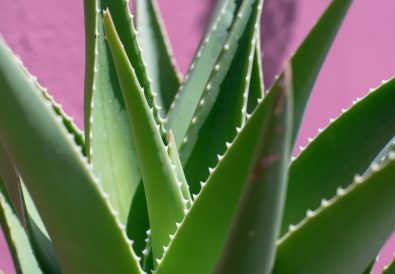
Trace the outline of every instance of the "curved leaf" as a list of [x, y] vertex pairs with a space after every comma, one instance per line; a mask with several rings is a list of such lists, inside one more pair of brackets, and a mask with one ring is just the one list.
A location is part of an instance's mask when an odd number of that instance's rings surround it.
[[277, 274], [320, 273], [324, 274], [328, 273], [362, 273], [377, 254], [386, 240], [391, 234], [395, 225], [395, 217], [393, 213], [395, 209], [395, 185], [393, 179], [395, 175], [395, 152], [391, 152], [387, 160], [375, 168], [373, 172], [365, 176], [356, 176], [352, 184], [345, 188], [338, 188], [336, 196], [329, 200], [324, 200], [319, 208], [313, 211], [308, 211], [305, 219], [295, 226], [279, 240], [278, 245], [276, 261], [273, 273]]
[[139, 266], [123, 227], [117, 218], [115, 212], [106, 198], [107, 194], [102, 189], [101, 183], [93, 175], [85, 159], [80, 152], [74, 141], [74, 136], [70, 135], [64, 127], [61, 117], [56, 114], [51, 104], [45, 102], [35, 80], [28, 77], [24, 72], [25, 68], [17, 62], [2, 40], [0, 46], [0, 103], [0, 136], [11, 153], [21, 175], [24, 179], [51, 238], [63, 273], [142, 273]]
[[393, 106], [395, 101], [395, 78], [373, 91], [333, 122], [314, 140], [309, 145], [290, 166], [289, 184], [285, 209], [281, 232], [283, 236], [290, 225], [298, 223], [304, 217], [307, 210], [317, 208], [323, 198], [329, 198], [335, 194], [337, 187], [347, 187], [352, 181], [355, 174], [363, 174], [375, 157], [395, 134], [395, 110]]
[[[353, 0], [333, 0], [325, 12], [321, 17], [292, 57], [290, 61], [292, 67], [293, 75], [294, 105], [294, 131], [292, 137], [294, 143], [298, 133], [307, 103], [316, 79], [328, 52], [331, 46], [343, 20]], [[275, 88], [279, 81], [276, 81], [271, 89]]]

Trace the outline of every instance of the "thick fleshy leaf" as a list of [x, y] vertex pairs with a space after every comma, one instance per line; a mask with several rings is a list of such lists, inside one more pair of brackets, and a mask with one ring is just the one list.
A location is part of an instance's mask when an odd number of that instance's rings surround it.
[[2, 176], [5, 189], [12, 204], [14, 211], [28, 236], [29, 241], [32, 247], [35, 256], [41, 268], [44, 272], [55, 273], [60, 273], [60, 271], [56, 256], [54, 252], [53, 247], [46, 230], [27, 191], [23, 191], [23, 186], [19, 175], [12, 159], [10, 155], [0, 143], [0, 176]]
[[13, 209], [11, 204], [9, 204], [1, 185], [5, 185], [4, 184], [0, 175], [0, 223], [9, 246], [16, 270], [18, 274], [23, 274], [28, 273], [35, 274], [39, 274], [43, 273], [39, 267], [37, 262], [34, 256], [28, 239], [23, 227], [15, 213]]
[[323, 198], [329, 198], [335, 194], [337, 187], [347, 187], [352, 181], [355, 174], [363, 174], [369, 167], [372, 161], [392, 138], [395, 134], [395, 110], [393, 106], [395, 101], [395, 79], [392, 79], [369, 94], [334, 121], [312, 141], [309, 145], [290, 166], [289, 181], [286, 204], [282, 226], [282, 235], [287, 232], [289, 226], [297, 223], [304, 218], [307, 210], [317, 208]]
[[291, 155], [292, 113], [292, 99], [291, 74], [287, 73], [290, 77], [283, 80], [282, 89], [285, 93], [278, 100], [269, 120], [264, 136], [265, 140], [260, 157], [257, 162], [248, 181], [244, 187], [240, 200], [225, 247], [215, 273], [220, 274], [237, 274], [241, 273], [258, 274], [266, 274], [271, 273], [274, 261], [276, 247], [285, 199], [289, 163]]
[[395, 186], [394, 182], [395, 170], [395, 152], [391, 152], [388, 158], [380, 165], [375, 167], [374, 171], [364, 176], [356, 176], [351, 184], [346, 189], [338, 188], [336, 195], [329, 200], [323, 200], [322, 204], [318, 209], [308, 211], [305, 219], [295, 226], [279, 240], [278, 245], [276, 261], [273, 274], [301, 273], [305, 274], [314, 273], [362, 273], [377, 254], [386, 240], [391, 234], [395, 225], [395, 217], [393, 213], [395, 209]]
[[[60, 273], [60, 270], [57, 258], [50, 239], [44, 225], [28, 192], [25, 188], [11, 157], [4, 149], [4, 157], [2, 163], [2, 171], [5, 172], [5, 183], [8, 188], [8, 192], [14, 199], [14, 207], [17, 203], [20, 211], [22, 211], [18, 215], [19, 219], [26, 231], [34, 253], [41, 269], [45, 272], [56, 273]], [[86, 155], [85, 143], [84, 141], [83, 132], [73, 123], [73, 118], [65, 113], [61, 105], [54, 101], [53, 97], [49, 95], [46, 89], [36, 82], [36, 88], [42, 95], [46, 99], [46, 103], [52, 108], [54, 112], [58, 115], [59, 119], [77, 144], [83, 155]], [[36, 79], [34, 76], [30, 75], [26, 69], [25, 71], [24, 71], [29, 78]]]
[[[126, 224], [131, 204], [141, 178], [127, 113], [113, 63], [111, 54], [104, 40], [104, 32], [102, 24], [101, 5], [106, 4], [98, 0], [86, 0], [84, 4], [85, 14], [86, 48], [85, 110], [85, 123], [88, 157], [98, 178], [103, 182], [103, 186], [113, 206], [119, 213], [119, 217], [122, 223]], [[114, 0], [118, 4], [124, 1]]]
[[[229, 35], [230, 28], [234, 22], [240, 22], [236, 25], [245, 24], [248, 18], [246, 16], [241, 20], [235, 20], [236, 12], [240, 7], [242, 0], [223, 0], [218, 3], [216, 15], [218, 15], [203, 39], [189, 70], [185, 77], [183, 85], [180, 88], [171, 106], [168, 114], [166, 126], [174, 132], [176, 142], [179, 147], [193, 118], [196, 109], [203, 93], [206, 89], [207, 82], [213, 71], [218, 58], [222, 52]], [[228, 45], [228, 47], [233, 49], [235, 45]], [[251, 0], [245, 0], [246, 3]]]
[[[239, 128], [243, 126], [247, 111], [247, 104], [256, 39], [256, 32], [260, 19], [262, 1], [244, 1], [238, 14], [242, 14], [238, 19], [242, 24], [235, 23], [235, 28], [231, 30], [227, 43], [235, 46], [228, 49], [224, 48], [223, 52], [218, 59], [196, 111], [180, 148], [180, 156], [185, 169], [185, 174], [191, 189], [192, 193], [198, 193], [200, 188], [199, 182], [206, 180], [209, 174], [209, 169], [218, 163], [217, 155], [222, 155], [226, 150], [226, 142], [233, 140]], [[249, 20], [243, 20], [245, 16]]]
[[176, 273], [182, 269], [188, 269], [188, 274], [212, 273], [221, 254], [240, 196], [243, 187], [248, 179], [251, 170], [257, 162], [267, 150], [263, 149], [268, 145], [269, 139], [265, 137], [277, 127], [271, 123], [271, 116], [286, 102], [284, 90], [279, 89], [270, 93], [266, 98], [257, 108], [238, 135], [232, 144], [228, 144], [228, 149], [222, 159], [212, 171], [210, 176], [198, 196], [195, 196], [194, 203], [181, 224], [175, 235], [171, 236], [173, 240], [165, 253], [162, 262], [158, 265], [157, 274], [165, 274]]
[[[104, 35], [102, 27], [102, 10], [108, 7], [114, 16], [114, 22], [129, 59], [133, 66], [140, 84], [143, 88], [148, 104], [154, 111], [156, 122], [160, 124], [159, 108], [154, 95], [137, 39], [137, 33], [134, 27], [127, 0], [84, 0], [86, 24], [86, 44], [87, 50], [85, 90], [85, 126], [88, 145], [89, 137], [98, 138], [97, 150], [102, 151], [106, 145], [110, 144], [115, 149], [106, 149], [109, 157], [97, 155], [98, 172], [106, 174], [110, 177], [105, 183], [113, 193], [119, 188], [113, 187], [112, 181], [117, 182], [120, 190], [115, 194], [120, 196], [112, 198], [113, 203], [130, 206], [127, 218], [127, 232], [135, 242], [134, 247], [139, 256], [144, 246], [145, 232], [149, 227], [148, 215], [141, 176], [137, 162], [137, 158], [133, 144], [132, 135], [125, 109], [124, 102], [120, 99], [122, 96], [110, 52], [104, 41]], [[98, 119], [91, 119], [91, 112], [101, 116], [105, 113], [110, 116]], [[99, 95], [103, 94], [102, 98], [96, 97], [92, 87], [104, 90], [95, 93]], [[91, 134], [91, 123], [96, 124], [97, 132]], [[119, 156], [114, 159], [110, 153], [116, 151], [120, 146], [122, 151], [113, 154]], [[95, 100], [107, 110], [102, 111], [96, 107]], [[99, 66], [103, 66], [104, 74], [108, 69], [108, 73], [98, 77], [101, 72]], [[115, 181], [111, 176], [117, 176], [119, 180]], [[99, 85], [93, 85], [97, 79]], [[121, 221], [125, 221], [121, 216]], [[104, 59], [97, 58], [98, 56]]]
[[106, 10], [103, 17], [107, 40], [112, 53], [119, 81], [122, 89], [122, 93], [124, 97], [137, 149], [137, 153], [141, 169], [148, 209], [150, 223], [152, 244], [154, 258], [161, 258], [163, 251], [163, 247], [169, 243], [169, 234], [174, 232], [176, 228], [176, 222], [180, 222], [184, 215], [184, 209], [186, 209], [186, 202], [182, 196], [181, 187], [178, 183], [177, 176], [167, 152], [160, 133], [160, 125], [156, 124], [153, 114], [145, 98], [144, 93], [139, 84], [133, 68], [130, 63], [113, 23], [110, 13]]
[[138, 37], [141, 47], [144, 49], [142, 53], [143, 57], [146, 62], [148, 73], [152, 79], [152, 89], [159, 94], [157, 98], [162, 107], [161, 112], [162, 116], [165, 117], [169, 108], [180, 85], [180, 74], [177, 69], [171, 48], [169, 40], [165, 31], [164, 26], [156, 0], [135, 0], [136, 5], [137, 27], [139, 33]]
[[[163, 120], [160, 118], [159, 111], [163, 106], [159, 105], [160, 101], [157, 94], [153, 89], [152, 82], [148, 75], [146, 64], [143, 59], [142, 51], [137, 36], [137, 32], [134, 25], [133, 19], [133, 15], [130, 13], [128, 0], [101, 0], [101, 9], [103, 10], [108, 8], [114, 19], [114, 23], [121, 41], [124, 46], [127, 56], [134, 69], [140, 85], [143, 89], [148, 104], [153, 110], [156, 123], [161, 124]], [[161, 134], [164, 135], [165, 133], [162, 129]]]
[[63, 123], [62, 117], [57, 115], [51, 104], [37, 87], [37, 82], [24, 72], [25, 68], [15, 58], [2, 40], [0, 46], [0, 103], [0, 137], [12, 156], [14, 161], [29, 190], [51, 238], [63, 273], [141, 273], [130, 243], [122, 226], [109, 202], [100, 182], [95, 178], [75, 142], [73, 135], [69, 134]]
[[[344, 18], [353, 0], [333, 0], [325, 12], [321, 17], [292, 57], [290, 62], [292, 67], [293, 75], [294, 105], [294, 116], [293, 142], [295, 142], [301, 123], [307, 103], [316, 79], [329, 50]], [[276, 81], [271, 89], [275, 88], [279, 81]]]

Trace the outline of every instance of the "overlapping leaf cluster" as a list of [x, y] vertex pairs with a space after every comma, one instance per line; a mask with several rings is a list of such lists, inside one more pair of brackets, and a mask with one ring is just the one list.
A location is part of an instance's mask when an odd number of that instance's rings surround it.
[[[261, 64], [259, 26], [263, 0], [220, 0], [185, 78], [177, 71], [155, 0], [136, 0], [136, 21], [130, 14], [127, 0], [85, 0], [86, 56], [85, 101], [85, 133], [80, 131], [47, 92], [26, 70], [19, 59], [0, 40], [0, 222], [7, 238], [18, 273], [155, 273], [159, 274], [300, 273], [368, 273], [380, 248], [395, 226], [395, 183], [395, 154], [391, 141], [395, 133], [395, 80], [384, 82], [332, 122], [291, 162], [291, 153], [314, 82], [352, 0], [334, 0], [270, 88], [264, 90]], [[391, 274], [394, 268], [392, 263], [384, 272]]]

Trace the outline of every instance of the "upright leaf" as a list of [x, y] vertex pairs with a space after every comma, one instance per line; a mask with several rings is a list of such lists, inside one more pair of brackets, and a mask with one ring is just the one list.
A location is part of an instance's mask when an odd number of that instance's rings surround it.
[[256, 32], [260, 19], [262, 1], [247, 1], [242, 4], [237, 21], [228, 38], [227, 43], [235, 48], [224, 49], [217, 61], [196, 111], [180, 148], [180, 156], [185, 169], [187, 180], [193, 193], [198, 193], [200, 187], [198, 182], [206, 180], [209, 174], [209, 168], [214, 167], [218, 161], [217, 156], [223, 154], [226, 150], [225, 143], [232, 140], [240, 127], [244, 124], [247, 110], [247, 103], [256, 39]]
[[69, 134], [63, 124], [62, 117], [58, 116], [52, 107], [51, 103], [47, 102], [38, 88], [35, 80], [27, 77], [21, 64], [17, 62], [2, 40], [0, 46], [0, 100], [1, 104], [0, 113], [0, 137], [10, 152], [42, 217], [44, 223], [53, 242], [62, 272], [67, 273], [142, 273], [123, 227], [110, 204], [100, 182], [94, 177], [74, 140], [74, 136]]
[[[86, 35], [87, 55], [86, 66], [85, 111], [85, 126], [88, 146], [90, 136], [97, 139], [97, 150], [104, 151], [103, 147], [110, 147], [105, 154], [98, 155], [96, 172], [107, 176], [105, 183], [110, 191], [114, 205], [125, 208], [121, 221], [125, 223], [127, 220], [127, 230], [135, 242], [134, 247], [139, 255], [144, 246], [145, 232], [149, 226], [143, 187], [136, 154], [126, 111], [112, 59], [110, 51], [104, 41], [104, 35], [102, 25], [102, 11], [108, 7], [114, 16], [114, 23], [119, 33], [120, 38], [125, 47], [127, 55], [135, 70], [137, 78], [144, 91], [149, 106], [153, 109], [156, 122], [160, 124], [159, 107], [155, 98], [143, 59], [127, 0], [85, 0]], [[97, 130], [90, 131], [90, 122], [96, 124]], [[101, 64], [103, 64], [104, 75], [99, 77]], [[94, 92], [93, 88], [102, 89], [102, 92]], [[96, 53], [102, 58], [94, 58]], [[94, 119], [95, 113], [98, 115], [99, 119]], [[93, 85], [97, 78], [99, 84]], [[98, 105], [102, 105], [103, 109], [94, 106]], [[115, 159], [112, 155], [118, 155]]]
[[[294, 106], [294, 126], [292, 138], [294, 144], [296, 139], [308, 100], [316, 79], [331, 45], [350, 6], [353, 0], [333, 0], [332, 2], [297, 50], [291, 59], [291, 63], [293, 74]], [[274, 89], [279, 84], [277, 80], [271, 89]]]
[[264, 132], [265, 144], [262, 148], [262, 152], [242, 193], [236, 214], [233, 221], [229, 236], [220, 260], [214, 273], [220, 274], [243, 273], [257, 274], [270, 273], [273, 266], [283, 207], [285, 199], [288, 168], [290, 157], [290, 139], [292, 131], [292, 90], [290, 73], [289, 78], [283, 80], [281, 89], [284, 94], [279, 98], [269, 120], [267, 127], [271, 129]]
[[146, 100], [142, 89], [139, 84], [133, 68], [128, 59], [122, 44], [119, 38], [110, 14], [107, 10], [104, 13], [104, 24], [106, 32], [106, 37], [114, 59], [118, 77], [120, 82], [136, 144], [138, 157], [141, 168], [147, 202], [150, 224], [153, 253], [155, 259], [160, 259], [163, 252], [163, 247], [170, 243], [169, 234], [174, 232], [176, 228], [176, 222], [181, 222], [186, 206], [180, 187], [177, 181], [177, 177], [161, 137], [159, 126], [155, 122], [153, 115]]
[[284, 90], [279, 89], [269, 94], [266, 98], [257, 108], [232, 144], [228, 144], [228, 149], [222, 159], [214, 169], [198, 196], [195, 197], [194, 203], [175, 234], [171, 243], [157, 269], [157, 274], [176, 273], [181, 270], [188, 269], [188, 274], [212, 273], [223, 249], [242, 190], [249, 176], [251, 170], [257, 162], [267, 150], [265, 149], [269, 144], [270, 139], [265, 137], [270, 133], [275, 131], [276, 125], [272, 124], [271, 120], [275, 112], [286, 103]]
[[153, 81], [152, 84], [153, 88], [158, 94], [158, 99], [159, 103], [162, 107], [162, 115], [164, 118], [168, 110], [180, 85], [180, 73], [178, 72], [168, 38], [164, 28], [164, 24], [160, 15], [159, 9], [155, 0], [136, 0], [137, 28], [139, 32], [138, 38], [143, 49], [142, 55], [147, 64], [147, 70]]
[[386, 240], [391, 234], [395, 225], [395, 217], [393, 213], [395, 209], [395, 185], [393, 179], [395, 175], [395, 152], [391, 152], [388, 160], [375, 168], [374, 172], [365, 176], [356, 176], [353, 183], [344, 189], [339, 188], [336, 195], [331, 199], [322, 203], [321, 207], [313, 211], [309, 211], [305, 219], [295, 226], [279, 240], [278, 245], [276, 261], [273, 273], [287, 274], [330, 273], [362, 273], [377, 254]]
[[[118, 212], [122, 223], [126, 224], [131, 204], [141, 177], [126, 109], [118, 81], [110, 52], [104, 40], [104, 32], [102, 24], [101, 9], [103, 1], [95, 0], [84, 0], [85, 15], [86, 49], [85, 108], [85, 124], [88, 155], [94, 171], [103, 184], [104, 189], [108, 192], [111, 203]], [[118, 0], [112, 2], [123, 2]]]
[[393, 106], [395, 99], [395, 79], [393, 79], [379, 87], [357, 103], [333, 122], [314, 140], [309, 145], [290, 166], [289, 184], [285, 209], [281, 232], [282, 236], [286, 233], [290, 225], [295, 224], [304, 218], [307, 210], [317, 208], [320, 204], [321, 200], [333, 196], [336, 191], [337, 187], [347, 187], [352, 181], [355, 174], [364, 174], [375, 157], [395, 134], [395, 110]]
[[[242, 0], [224, 0], [219, 3], [218, 16], [211, 26], [211, 28], [207, 33], [201, 43], [189, 71], [185, 77], [183, 85], [180, 88], [168, 113], [166, 125], [168, 129], [172, 129], [174, 133], [176, 142], [179, 148], [189, 125], [193, 118], [195, 111], [198, 106], [201, 96], [205, 90], [208, 80], [214, 68], [218, 58], [223, 49], [228, 38], [230, 26], [233, 24], [236, 13], [241, 4]], [[235, 45], [227, 45], [231, 48]]]

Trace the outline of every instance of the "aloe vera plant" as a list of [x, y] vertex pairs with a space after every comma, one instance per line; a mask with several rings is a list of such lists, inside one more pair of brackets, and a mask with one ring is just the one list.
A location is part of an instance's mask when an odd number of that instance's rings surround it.
[[[346, 110], [317, 135], [296, 159], [291, 160], [291, 154], [315, 80], [352, 0], [333, 0], [327, 9], [271, 87], [264, 89], [261, 65], [259, 26], [263, 0], [220, 0], [188, 72], [183, 78], [177, 70], [155, 0], [136, 0], [136, 21], [131, 14], [126, 0], [85, 0], [86, 56], [85, 89], [85, 131], [79, 130], [72, 120], [29, 72], [1, 39], [0, 47], [0, 220], [18, 273], [154, 273], [158, 274], [301, 273], [369, 273], [380, 248], [395, 227], [395, 183], [395, 152], [392, 145], [395, 132], [395, 78], [384, 82]], [[384, 273], [395, 273], [393, 262]]]

